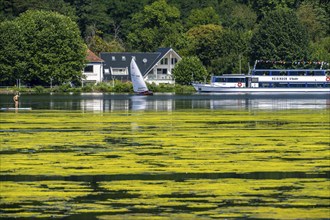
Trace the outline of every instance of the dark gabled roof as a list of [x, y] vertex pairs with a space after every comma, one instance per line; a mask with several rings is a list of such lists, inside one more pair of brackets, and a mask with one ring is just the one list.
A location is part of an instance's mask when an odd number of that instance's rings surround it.
[[87, 49], [87, 53], [86, 60], [89, 62], [105, 62], [91, 51], [92, 50]]
[[107, 52], [102, 52], [100, 53], [100, 57], [105, 61], [104, 68], [105, 69], [112, 67], [113, 68], [124, 68], [129, 67], [132, 57], [135, 57], [136, 62], [142, 74], [143, 75], [147, 74], [157, 63], [163, 57], [172, 49], [170, 48], [161, 48], [156, 52], [148, 52], [144, 53], [138, 52], [113, 52], [115, 53]]

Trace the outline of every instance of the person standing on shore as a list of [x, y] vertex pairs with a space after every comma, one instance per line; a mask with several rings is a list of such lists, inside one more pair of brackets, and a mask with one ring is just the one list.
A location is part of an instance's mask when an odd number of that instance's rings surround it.
[[13, 100], [15, 104], [15, 108], [18, 108], [19, 104], [19, 96], [17, 93], [13, 98]]

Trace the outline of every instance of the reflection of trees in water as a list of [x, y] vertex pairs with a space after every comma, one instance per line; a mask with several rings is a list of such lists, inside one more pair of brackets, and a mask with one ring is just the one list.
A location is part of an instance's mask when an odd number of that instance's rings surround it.
[[[323, 94], [305, 95], [307, 94], [289, 95], [271, 95], [225, 94], [199, 94], [187, 95], [157, 94], [151, 97], [127, 94], [107, 94], [97, 93], [95, 94], [87, 93], [85, 94], [49, 94], [41, 95], [23, 94], [20, 100], [21, 107], [31, 107], [36, 110], [40, 109], [61, 110], [76, 110], [101, 112], [118, 111], [138, 111], [142, 110], [163, 111], [168, 111], [184, 109], [235, 109], [241, 110], [245, 109], [249, 110], [256, 109], [265, 110], [288, 109], [320, 109], [329, 108], [330, 98], [328, 94]], [[12, 104], [12, 96], [2, 94], [1, 97], [0, 107], [6, 107]]]

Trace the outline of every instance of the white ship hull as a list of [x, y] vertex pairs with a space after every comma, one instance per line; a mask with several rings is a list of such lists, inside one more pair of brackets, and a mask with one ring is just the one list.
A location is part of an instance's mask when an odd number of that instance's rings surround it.
[[300, 93], [300, 92], [304, 93], [309, 93], [313, 92], [318, 93], [329, 93], [330, 95], [330, 88], [264, 88], [258, 87], [254, 88], [240, 87], [222, 87], [217, 85], [207, 84], [198, 84], [195, 83], [191, 85], [193, 85], [197, 92], [204, 92], [225, 93], [275, 93]]

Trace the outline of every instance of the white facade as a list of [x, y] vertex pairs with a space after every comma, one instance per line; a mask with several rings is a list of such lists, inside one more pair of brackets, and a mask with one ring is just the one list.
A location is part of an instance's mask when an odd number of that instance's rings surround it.
[[103, 63], [101, 62], [97, 63], [88, 63], [84, 69], [83, 72], [83, 74], [85, 78], [83, 79], [83, 83], [89, 82], [92, 83], [99, 83], [103, 81]]
[[90, 50], [88, 48], [86, 55], [86, 59], [88, 62], [83, 70], [83, 74], [82, 83], [99, 83], [103, 81], [103, 63], [104, 61], [96, 55]]
[[182, 59], [173, 49], [170, 49], [151, 69], [145, 77], [145, 81], [149, 83], [162, 84], [160, 83], [173, 84], [176, 83], [172, 74], [173, 69], [177, 63], [178, 62]]

